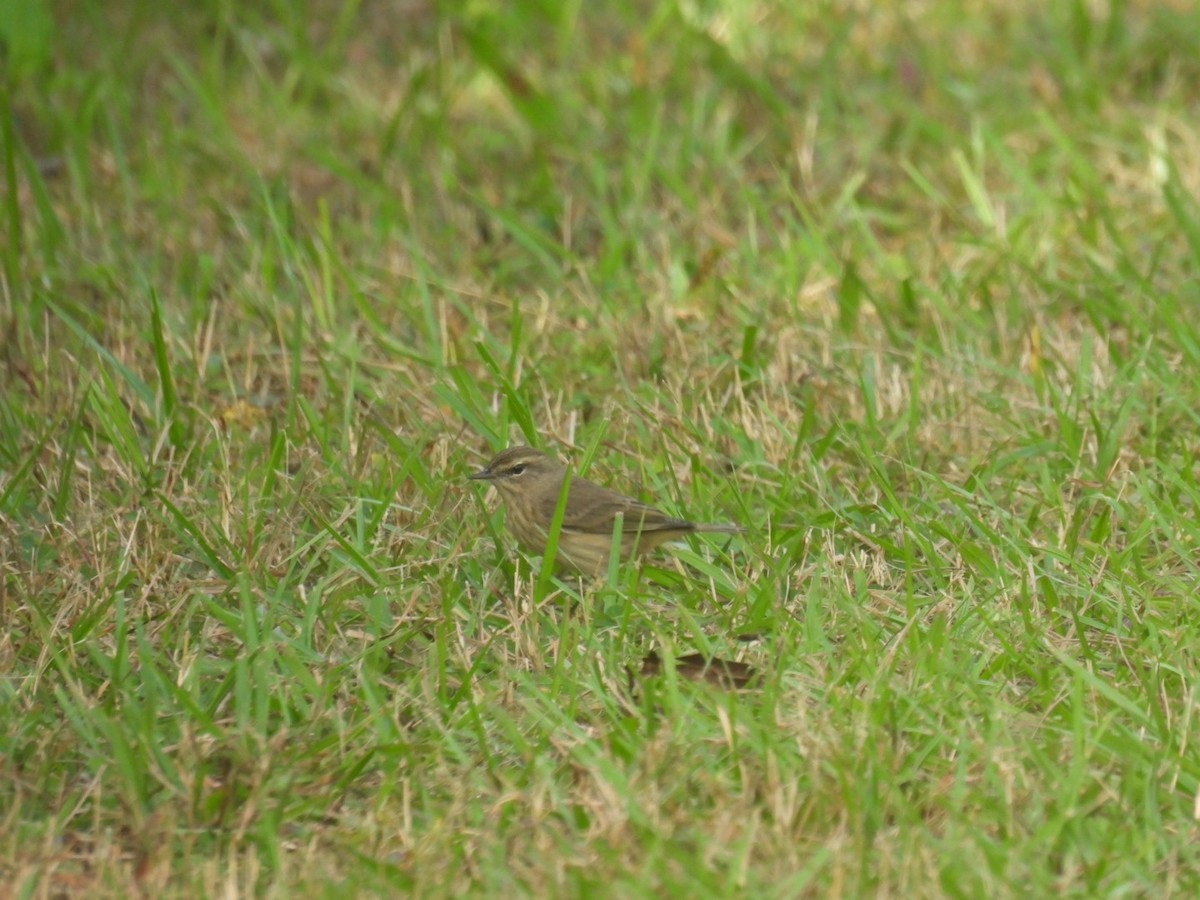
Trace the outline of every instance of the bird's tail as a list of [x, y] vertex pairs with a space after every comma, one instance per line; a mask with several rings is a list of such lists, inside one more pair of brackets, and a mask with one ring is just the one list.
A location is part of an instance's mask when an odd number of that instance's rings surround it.
[[698, 532], [723, 533], [742, 533], [747, 529], [732, 523], [697, 523], [694, 530]]

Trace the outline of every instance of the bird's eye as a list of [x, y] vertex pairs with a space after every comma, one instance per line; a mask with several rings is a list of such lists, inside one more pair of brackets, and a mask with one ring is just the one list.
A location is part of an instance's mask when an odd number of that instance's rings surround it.
[[518, 464], [513, 466], [511, 470], [511, 474], [515, 476], [523, 473], [526, 469], [526, 464]]

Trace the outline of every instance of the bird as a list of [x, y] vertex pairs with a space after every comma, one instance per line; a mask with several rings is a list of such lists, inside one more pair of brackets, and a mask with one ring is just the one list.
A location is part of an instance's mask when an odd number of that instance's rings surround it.
[[[728, 688], [743, 688], [748, 686], [760, 675], [756, 669], [742, 662], [709, 656], [699, 653], [694, 653], [675, 657], [675, 666], [677, 674], [694, 681], [705, 681], [711, 684]], [[650, 651], [644, 658], [639, 673], [643, 678], [660, 674], [667, 668], [664, 661], [655, 651]], [[633, 680], [633, 671], [629, 670], [631, 687]]]
[[[621, 516], [619, 557], [624, 563], [648, 552], [661, 544], [697, 532], [736, 533], [743, 531], [738, 525], [723, 523], [700, 523], [673, 517], [650, 505], [575, 475], [571, 478], [558, 536], [556, 566], [584, 576], [598, 575], [608, 567], [617, 519]], [[470, 480], [486, 481], [495, 487], [505, 502], [505, 523], [523, 549], [534, 555], [543, 555], [567, 470], [563, 464], [531, 446], [513, 446], [495, 455], [484, 468], [468, 476]]]

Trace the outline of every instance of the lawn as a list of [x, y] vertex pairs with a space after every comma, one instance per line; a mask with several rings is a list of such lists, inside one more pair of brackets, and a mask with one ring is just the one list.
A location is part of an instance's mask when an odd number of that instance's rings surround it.
[[[1192, 897], [1200, 893], [1200, 674], [1200, 279], [1200, 8], [1188, 2], [617, 0], [613, 3], [395, 0], [152, 3], [0, 0], [0, 617], [0, 896]], [[522, 442], [550, 451], [584, 476], [695, 520], [740, 523], [743, 534], [694, 537], [589, 582], [558, 575], [514, 550], [495, 493], [466, 478], [499, 449]], [[692, 678], [694, 653], [752, 666], [749, 686]]]

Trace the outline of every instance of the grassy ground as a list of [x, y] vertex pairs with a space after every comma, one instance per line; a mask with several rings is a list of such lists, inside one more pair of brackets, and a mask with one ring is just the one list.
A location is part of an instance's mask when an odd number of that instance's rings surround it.
[[[1200, 12], [1190, 2], [611, 2], [51, 3], [0, 3], [7, 45], [0, 206], [0, 879], [15, 896], [677, 895], [971, 897], [1195, 895], [1200, 888], [1197, 599], [1200, 414]], [[463, 478], [494, 450], [518, 440], [552, 449], [594, 478], [696, 518], [741, 521], [746, 535], [688, 543], [596, 586], [554, 582], [511, 560], [492, 499]], [[669, 661], [693, 651], [741, 660], [762, 671], [756, 688], [734, 692], [686, 680]], [[635, 675], [651, 650], [668, 660], [659, 676]]]

